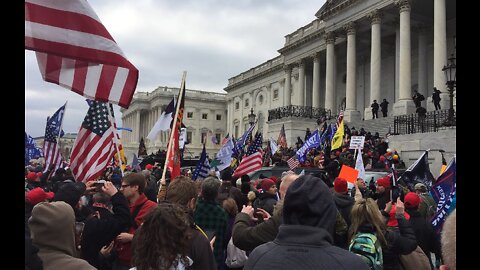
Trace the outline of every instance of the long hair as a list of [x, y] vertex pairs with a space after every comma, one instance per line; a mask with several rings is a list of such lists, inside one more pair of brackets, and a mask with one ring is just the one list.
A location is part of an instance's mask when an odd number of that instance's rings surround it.
[[191, 237], [191, 233], [187, 219], [188, 215], [183, 207], [177, 204], [173, 204], [168, 202], [162, 202], [147, 215], [143, 224], [137, 231], [132, 245], [133, 249], [133, 264], [139, 270], [162, 269], [168, 269], [178, 267], [179, 260], [185, 265], [189, 265], [187, 255], [189, 241]]
[[386, 226], [382, 215], [378, 207], [376, 202], [370, 198], [366, 199], [362, 199], [354, 203], [351, 214], [351, 224], [350, 228], [349, 241], [359, 232], [359, 228], [364, 225], [370, 224], [374, 227], [377, 237], [380, 241], [383, 247], [387, 247], [387, 242], [384, 235], [384, 231], [386, 230]]

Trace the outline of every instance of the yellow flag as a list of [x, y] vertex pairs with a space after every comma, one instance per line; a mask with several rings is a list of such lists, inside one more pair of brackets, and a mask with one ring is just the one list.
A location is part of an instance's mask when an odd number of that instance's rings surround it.
[[331, 150], [334, 150], [341, 147], [343, 142], [344, 130], [344, 123], [343, 119], [342, 119], [337, 130], [332, 139], [331, 146]]

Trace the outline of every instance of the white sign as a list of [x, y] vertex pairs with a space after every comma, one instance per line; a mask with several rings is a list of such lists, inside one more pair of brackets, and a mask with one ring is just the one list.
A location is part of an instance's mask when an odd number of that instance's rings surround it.
[[350, 140], [350, 144], [349, 149], [363, 149], [365, 138], [365, 136], [352, 136]]

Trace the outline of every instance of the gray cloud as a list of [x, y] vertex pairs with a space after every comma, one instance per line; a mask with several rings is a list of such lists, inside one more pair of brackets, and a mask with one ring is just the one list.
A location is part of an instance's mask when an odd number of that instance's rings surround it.
[[[261, 0], [168, 0], [164, 1], [144, 0], [135, 1], [125, 0], [90, 0], [90, 4], [127, 57], [141, 71], [136, 91], [152, 91], [159, 86], [179, 87], [183, 70], [187, 71], [187, 88], [191, 89], [220, 92], [228, 85], [228, 79], [279, 55], [277, 50], [283, 46], [285, 41], [284, 36], [294, 31], [315, 19], [314, 15], [325, 1]], [[44, 132], [46, 117], [52, 114], [68, 99], [68, 105], [63, 125], [66, 132], [77, 132], [88, 108], [84, 98], [55, 84], [47, 83], [42, 80], [33, 51], [25, 51], [25, 131], [32, 136], [42, 136]], [[117, 122], [121, 122], [121, 114], [115, 105]]]

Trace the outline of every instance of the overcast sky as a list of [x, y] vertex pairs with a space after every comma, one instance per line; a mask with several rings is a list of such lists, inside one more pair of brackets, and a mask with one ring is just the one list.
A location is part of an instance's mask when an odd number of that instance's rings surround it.
[[[284, 36], [313, 21], [316, 13], [325, 1], [320, 0], [157, 0], [89, 0], [91, 6], [131, 63], [139, 69], [139, 78], [136, 91], [151, 92], [159, 86], [179, 87], [183, 70], [187, 71], [186, 85], [187, 89], [226, 93], [222, 90], [228, 85], [228, 79], [279, 55], [277, 50], [283, 47], [285, 40]], [[34, 52], [25, 50], [25, 132], [34, 137], [43, 136], [47, 117], [52, 114], [68, 100], [63, 126], [65, 132], [77, 133], [88, 108], [85, 98], [55, 84], [44, 82], [41, 78]], [[121, 127], [121, 113], [115, 104], [117, 124]]]

